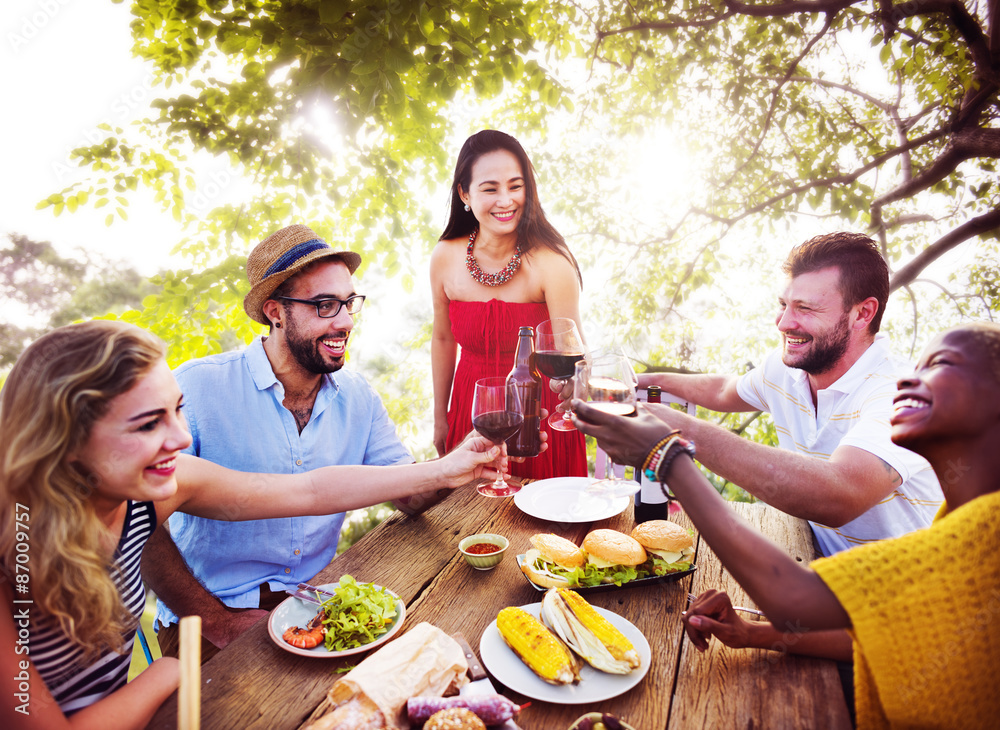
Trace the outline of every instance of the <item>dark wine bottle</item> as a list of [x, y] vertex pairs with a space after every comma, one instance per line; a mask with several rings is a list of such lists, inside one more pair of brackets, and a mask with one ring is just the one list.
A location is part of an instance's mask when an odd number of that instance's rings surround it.
[[[641, 484], [640, 491], [635, 494], [634, 503], [634, 517], [636, 524], [652, 520], [668, 520], [668, 505], [666, 496], [663, 492], [659, 483], [654, 480], [650, 480], [642, 473], [641, 468], [636, 468], [636, 478]], [[660, 386], [650, 385], [647, 390], [647, 403], [661, 403], [661, 390]]]
[[515, 383], [519, 392], [522, 410], [523, 422], [517, 433], [506, 440], [509, 456], [533, 457], [538, 455], [541, 449], [540, 430], [540, 395], [541, 377], [536, 366], [534, 346], [534, 332], [531, 326], [522, 326], [519, 330], [514, 366], [507, 377], [507, 381]]

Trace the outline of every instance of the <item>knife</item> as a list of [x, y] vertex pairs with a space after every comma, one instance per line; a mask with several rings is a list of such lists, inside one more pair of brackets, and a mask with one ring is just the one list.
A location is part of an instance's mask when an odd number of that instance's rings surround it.
[[[462, 686], [459, 695], [498, 694], [496, 689], [475, 653], [462, 633], [456, 632], [451, 635], [461, 647], [464, 653], [469, 667], [468, 674], [471, 680], [468, 684]], [[505, 723], [496, 727], [502, 730], [520, 730], [513, 720], [509, 720]]]

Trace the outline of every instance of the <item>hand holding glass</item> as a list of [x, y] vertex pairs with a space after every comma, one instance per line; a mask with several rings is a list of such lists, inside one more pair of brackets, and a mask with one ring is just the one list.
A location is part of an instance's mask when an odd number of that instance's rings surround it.
[[[593, 360], [584, 360], [577, 363], [575, 369], [574, 397], [605, 413], [624, 416], [634, 415], [636, 411], [636, 398], [634, 373], [627, 358], [622, 355], [607, 355]], [[631, 479], [617, 478], [614, 473], [614, 465], [608, 456], [605, 479], [596, 480], [586, 491], [614, 497], [629, 496], [640, 490], [639, 482]]]
[[[498, 446], [502, 446], [506, 440], [516, 433], [522, 424], [523, 420], [520, 398], [516, 384], [508, 381], [505, 377], [494, 377], [478, 380], [475, 385], [472, 409], [472, 422], [475, 430]], [[520, 486], [507, 483], [499, 469], [500, 463], [498, 457], [497, 466], [497, 478], [493, 483], [480, 485], [477, 490], [480, 494], [490, 497], [504, 497], [513, 495], [520, 490]]]

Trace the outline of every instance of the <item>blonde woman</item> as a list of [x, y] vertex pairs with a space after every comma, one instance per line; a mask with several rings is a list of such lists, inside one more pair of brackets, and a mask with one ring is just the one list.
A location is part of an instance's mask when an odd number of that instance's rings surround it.
[[157, 660], [132, 683], [125, 685], [133, 640], [146, 598], [138, 570], [143, 546], [156, 526], [177, 509], [214, 519], [235, 520], [331, 513], [465, 483], [491, 472], [485, 467], [499, 451], [478, 435], [444, 459], [412, 465], [329, 467], [298, 475], [245, 475], [181, 453], [191, 441], [181, 414], [183, 397], [166, 363], [163, 343], [142, 329], [121, 322], [95, 321], [60, 328], [36, 341], [19, 358], [0, 395], [0, 565], [4, 607], [0, 612], [0, 672], [3, 676], [0, 726], [26, 728], [145, 727], [158, 705], [178, 687], [178, 661], [168, 658]]

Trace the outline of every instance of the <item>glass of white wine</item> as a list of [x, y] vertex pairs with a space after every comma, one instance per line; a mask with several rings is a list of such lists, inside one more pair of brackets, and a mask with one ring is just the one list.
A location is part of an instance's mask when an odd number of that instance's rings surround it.
[[[636, 377], [627, 357], [621, 354], [608, 353], [577, 362], [574, 378], [574, 397], [605, 413], [623, 416], [630, 416], [636, 414]], [[613, 497], [630, 496], [639, 490], [640, 485], [637, 480], [616, 477], [613, 462], [608, 457], [605, 478], [596, 480], [586, 491]]]

